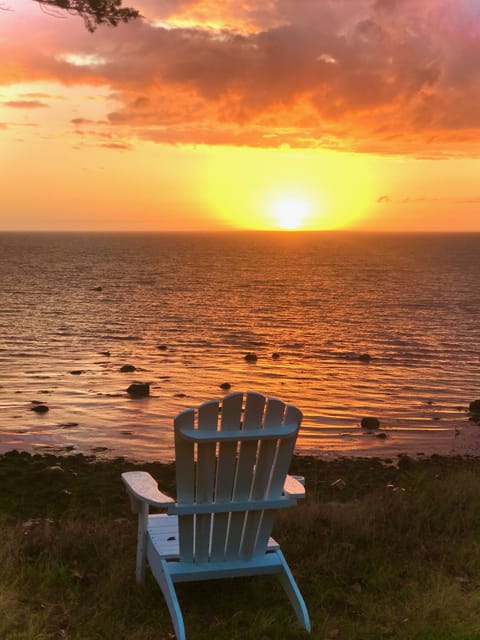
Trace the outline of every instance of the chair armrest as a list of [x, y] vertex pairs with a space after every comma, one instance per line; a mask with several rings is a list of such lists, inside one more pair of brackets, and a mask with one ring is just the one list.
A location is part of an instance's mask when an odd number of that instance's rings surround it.
[[300, 499], [305, 497], [305, 488], [303, 483], [299, 479], [301, 478], [304, 482], [304, 478], [297, 476], [287, 475], [285, 481], [284, 485], [283, 492], [285, 496]]
[[138, 513], [138, 505], [135, 505], [135, 502], [139, 501], [153, 507], [162, 508], [166, 508], [176, 503], [173, 499], [159, 491], [157, 483], [149, 473], [140, 471], [135, 471], [131, 472], [124, 472], [121, 476], [127, 491], [132, 499], [132, 508]]

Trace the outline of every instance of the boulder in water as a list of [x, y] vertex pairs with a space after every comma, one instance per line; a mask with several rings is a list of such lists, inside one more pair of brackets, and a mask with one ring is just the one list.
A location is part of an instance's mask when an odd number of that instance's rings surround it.
[[31, 410], [36, 412], [39, 413], [45, 413], [49, 411], [49, 407], [47, 405], [41, 404], [35, 404], [35, 405], [31, 407]]
[[480, 414], [480, 399], [478, 399], [471, 402], [470, 401], [469, 407], [469, 411], [473, 414]]
[[126, 364], [127, 365], [123, 365], [120, 369], [120, 372], [125, 373], [130, 372], [134, 372], [136, 369], [136, 367], [132, 365]]
[[220, 384], [220, 388], [224, 390], [229, 390], [231, 388], [231, 384], [227, 382], [223, 382], [225, 383]]
[[363, 417], [361, 420], [361, 427], [368, 430], [374, 430], [379, 428], [380, 427], [380, 423], [378, 419], [374, 417]]
[[248, 362], [256, 362], [258, 359], [257, 355], [253, 352], [249, 352], [245, 355], [244, 359]]
[[358, 360], [359, 358], [359, 361], [366, 363], [370, 362], [372, 358], [371, 357], [368, 353], [364, 353], [364, 354], [359, 355]]
[[128, 394], [133, 397], [144, 397], [149, 396], [150, 392], [150, 383], [132, 383], [127, 389]]

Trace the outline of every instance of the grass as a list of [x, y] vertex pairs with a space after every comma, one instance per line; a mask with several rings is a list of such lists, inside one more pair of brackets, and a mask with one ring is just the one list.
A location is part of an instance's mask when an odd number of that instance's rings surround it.
[[[298, 629], [285, 595], [273, 577], [182, 584], [177, 586], [189, 640], [224, 639], [286, 640], [308, 638], [331, 640], [480, 640], [480, 460], [434, 457], [417, 461], [402, 457], [397, 468], [374, 460], [340, 460], [327, 462], [312, 458], [294, 458], [291, 472], [305, 475], [308, 498], [300, 507], [280, 513], [274, 530], [306, 600], [312, 620], [312, 636]], [[154, 640], [174, 638], [173, 630], [160, 590], [149, 573], [145, 587], [137, 587], [134, 578], [136, 525], [120, 480], [120, 472], [138, 467], [125, 460], [100, 461], [82, 456], [60, 458], [11, 452], [0, 457], [0, 638], [8, 640]], [[155, 463], [140, 465], [154, 475], [162, 489], [174, 495], [174, 466]]]

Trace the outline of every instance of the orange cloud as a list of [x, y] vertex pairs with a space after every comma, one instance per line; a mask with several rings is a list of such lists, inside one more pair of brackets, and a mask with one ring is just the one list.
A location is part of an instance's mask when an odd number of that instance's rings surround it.
[[[15, 46], [11, 62], [0, 69], [0, 81], [52, 79], [68, 85], [87, 83], [111, 87], [119, 102], [118, 108], [110, 111], [103, 126], [115, 130], [116, 136], [170, 143], [232, 144], [258, 146], [327, 147], [388, 154], [407, 153], [431, 157], [479, 154], [480, 112], [480, 7], [469, 0], [370, 0], [323, 2], [308, 0], [274, 0], [260, 4], [197, 0], [169, 2], [143, 0], [138, 7], [149, 17], [164, 21], [163, 27], [148, 19], [90, 35], [68, 22], [68, 29], [48, 28]], [[0, 59], [7, 59], [6, 43], [0, 41]], [[72, 121], [75, 125], [82, 124], [82, 115]], [[214, 29], [206, 24], [224, 25]], [[177, 26], [182, 20], [190, 26]]]
[[10, 100], [12, 101], [7, 101], [2, 104], [8, 107], [20, 109], [29, 109], [44, 108], [49, 106], [45, 103], [41, 102], [37, 100]]

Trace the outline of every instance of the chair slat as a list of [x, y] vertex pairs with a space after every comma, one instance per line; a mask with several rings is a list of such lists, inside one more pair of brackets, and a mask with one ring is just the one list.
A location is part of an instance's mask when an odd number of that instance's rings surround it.
[[[179, 432], [182, 427], [189, 428], [193, 428], [194, 424], [195, 413], [193, 409], [182, 412], [177, 417], [174, 422], [175, 435], [176, 469], [177, 501], [180, 504], [189, 504], [193, 502], [195, 493], [195, 476], [194, 453], [194, 446], [193, 442], [189, 442], [182, 438]], [[180, 557], [182, 561], [189, 562], [193, 560], [194, 544], [194, 515], [179, 516], [180, 546]]]
[[[274, 497], [280, 495], [282, 491], [285, 478], [288, 472], [296, 441], [296, 437], [289, 436], [280, 441], [277, 454], [276, 465], [276, 473], [272, 476], [269, 497]], [[293, 405], [287, 405], [285, 410], [284, 421], [285, 426], [294, 423], [300, 426], [303, 417], [301, 411]]]
[[[232, 500], [237, 458], [237, 442], [220, 442], [219, 449], [215, 497], [217, 502]], [[221, 428], [222, 432], [239, 430], [242, 416], [243, 396], [242, 392], [226, 396], [222, 404]], [[228, 527], [230, 517], [228, 513], [214, 515], [212, 535], [211, 556], [212, 561], [218, 561], [223, 559], [225, 555], [225, 549]]]
[[[251, 497], [254, 500], [259, 500], [267, 497], [269, 489], [271, 474], [275, 459], [277, 447], [277, 440], [268, 440], [260, 442]], [[256, 511], [246, 514], [245, 532], [240, 551], [240, 555], [244, 558], [248, 559], [253, 555], [257, 547], [256, 543], [263, 516], [263, 511]], [[285, 407], [285, 403], [275, 398], [269, 398], [266, 405], [264, 419], [264, 430], [277, 429], [283, 422]]]
[[[291, 460], [295, 445], [296, 440], [296, 436], [289, 436], [279, 441], [275, 462], [274, 471], [271, 478], [268, 495], [269, 499], [277, 497], [282, 494], [284, 482]], [[255, 549], [255, 553], [265, 549], [272, 529], [275, 512], [273, 511], [264, 512], [258, 534]], [[301, 411], [292, 405], [287, 405], [284, 413], [283, 424], [288, 425], [295, 423], [300, 426], [303, 417]]]
[[[237, 472], [235, 481], [234, 500], [245, 500], [249, 498], [252, 486], [253, 470], [256, 463], [258, 441], [241, 441], [240, 447]], [[243, 430], [246, 431], [260, 428], [263, 424], [264, 411], [266, 398], [262, 394], [254, 393], [247, 393], [246, 396], [243, 423]], [[231, 559], [237, 557], [241, 549], [241, 544], [247, 512], [240, 512], [231, 514], [226, 549], [226, 558]]]
[[[216, 465], [216, 443], [205, 443], [199, 442], [197, 446], [196, 487], [196, 502], [202, 504], [213, 502], [214, 496]], [[214, 517], [210, 514], [196, 516], [195, 557], [196, 562], [206, 562], [209, 557], [211, 526]], [[198, 410], [198, 431], [217, 431], [219, 410], [219, 404], [216, 400], [201, 405]]]

